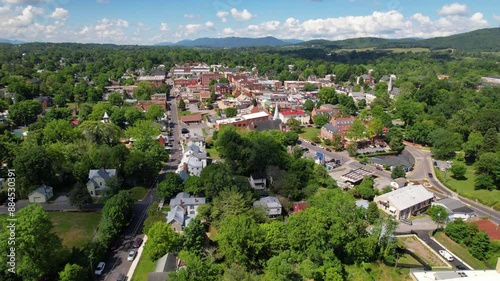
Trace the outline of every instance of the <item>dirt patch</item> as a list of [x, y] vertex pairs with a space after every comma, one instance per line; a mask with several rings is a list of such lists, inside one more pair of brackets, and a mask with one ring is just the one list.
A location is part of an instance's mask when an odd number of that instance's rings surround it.
[[439, 256], [433, 251], [430, 249], [414, 236], [406, 236], [402, 237], [398, 237], [398, 240], [403, 244], [406, 249], [410, 250], [416, 254], [428, 264], [432, 267], [449, 267], [449, 265], [441, 260]]
[[491, 241], [492, 240], [500, 240], [500, 228], [494, 223], [492, 221], [483, 219], [484, 220], [478, 220], [474, 222], [477, 223], [479, 231], [480, 230], [482, 230], [487, 233]]

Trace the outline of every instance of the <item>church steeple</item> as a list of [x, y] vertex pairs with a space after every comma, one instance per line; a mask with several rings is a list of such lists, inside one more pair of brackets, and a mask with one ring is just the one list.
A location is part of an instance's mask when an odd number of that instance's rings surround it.
[[276, 103], [274, 115], [273, 120], [279, 120], [279, 110], [278, 103]]

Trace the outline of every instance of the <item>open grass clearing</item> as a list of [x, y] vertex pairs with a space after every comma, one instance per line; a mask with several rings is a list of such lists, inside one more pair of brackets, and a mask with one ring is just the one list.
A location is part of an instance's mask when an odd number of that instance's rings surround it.
[[409, 269], [405, 268], [389, 266], [381, 262], [375, 262], [373, 263], [366, 263], [362, 265], [346, 265], [345, 268], [347, 275], [346, 280], [360, 281], [371, 280], [398, 281], [407, 281], [412, 280], [409, 273]]
[[435, 173], [440, 181], [449, 188], [456, 192], [460, 195], [467, 198], [478, 201], [485, 205], [490, 206], [497, 210], [500, 210], [500, 190], [475, 190], [474, 186], [474, 182], [476, 178], [474, 165], [466, 165], [467, 169], [464, 180], [458, 180], [452, 177], [452, 172], [444, 172], [438, 169], [435, 169]]
[[143, 253], [140, 258], [139, 262], [136, 268], [132, 277], [131, 281], [147, 281], [148, 279], [148, 273], [150, 272], [154, 272], [156, 265], [156, 263], [154, 262], [148, 257]]
[[308, 128], [303, 128], [303, 131], [300, 135], [299, 133], [299, 137], [307, 140], [312, 142], [312, 139], [315, 137], [319, 137], [320, 132], [320, 128], [310, 127]]
[[455, 242], [444, 233], [442, 232], [435, 232], [434, 238], [445, 247], [450, 250], [453, 254], [457, 256], [461, 259], [466, 263], [475, 269], [488, 269], [485, 263], [475, 258], [470, 254], [466, 248], [459, 244]]
[[449, 268], [449, 264], [443, 261], [437, 253], [436, 253], [421, 241], [414, 235], [410, 235], [408, 236], [398, 236], [397, 239], [400, 245], [416, 254], [419, 257], [430, 266], [434, 268]]

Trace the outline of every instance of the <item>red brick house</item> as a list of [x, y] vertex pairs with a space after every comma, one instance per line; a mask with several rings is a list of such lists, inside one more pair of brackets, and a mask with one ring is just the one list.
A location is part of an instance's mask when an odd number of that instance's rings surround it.
[[180, 118], [182, 123], [189, 124], [200, 124], [202, 121], [202, 115], [200, 114], [197, 114], [193, 115], [189, 115], [183, 116]]
[[205, 86], [209, 86], [210, 82], [212, 79], [217, 80], [221, 78], [221, 74], [217, 73], [203, 73], [205, 74], [201, 74], [201, 84]]

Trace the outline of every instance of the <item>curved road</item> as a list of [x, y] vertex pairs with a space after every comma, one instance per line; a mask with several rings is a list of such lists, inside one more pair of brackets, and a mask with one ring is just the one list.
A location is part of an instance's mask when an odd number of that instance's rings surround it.
[[[436, 177], [432, 161], [431, 153], [424, 151], [417, 147], [406, 145], [406, 149], [415, 157], [415, 166], [413, 171], [407, 174], [407, 178], [411, 180], [426, 180], [443, 193], [441, 194], [435, 194], [441, 197], [452, 197], [461, 201], [475, 211], [478, 216], [484, 217], [488, 217], [497, 224], [500, 224], [500, 212], [469, 199], [463, 197], [452, 191], [442, 184]], [[432, 179], [428, 175], [429, 173], [433, 175]]]

